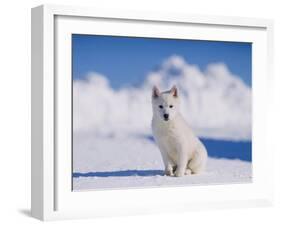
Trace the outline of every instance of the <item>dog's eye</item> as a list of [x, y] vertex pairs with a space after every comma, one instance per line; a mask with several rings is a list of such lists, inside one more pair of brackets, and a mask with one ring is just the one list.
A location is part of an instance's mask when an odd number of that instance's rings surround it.
[[164, 105], [159, 105], [159, 109], [160, 107], [162, 110], [163, 106]]
[[173, 108], [173, 105], [168, 106], [171, 108]]

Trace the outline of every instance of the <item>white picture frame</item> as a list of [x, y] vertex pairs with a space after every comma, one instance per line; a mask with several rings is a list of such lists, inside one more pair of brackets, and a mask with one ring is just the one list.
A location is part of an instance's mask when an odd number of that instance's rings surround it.
[[[266, 139], [270, 134], [266, 124], [266, 118], [270, 110], [269, 101], [272, 78], [273, 24], [271, 20], [248, 18], [170, 14], [147, 12], [115, 11], [65, 6], [44, 5], [32, 9], [32, 187], [31, 213], [33, 217], [43, 220], [136, 214], [181, 211], [212, 208], [247, 207], [271, 205], [273, 198], [273, 179], [270, 175], [273, 170], [273, 154]], [[203, 186], [130, 189], [110, 190], [87, 192], [71, 192], [71, 134], [71, 115], [69, 111], [71, 104], [71, 85], [69, 85], [71, 70], [71, 55], [69, 34], [75, 31], [83, 33], [92, 33], [110, 35], [125, 35], [148, 37], [177, 37], [193, 39], [236, 41], [249, 41], [253, 43], [253, 164], [253, 182], [249, 184], [234, 184]], [[179, 32], [179, 28], [187, 26], [193, 27], [187, 38], [185, 33]], [[171, 34], [167, 34], [167, 29], [174, 29]]]

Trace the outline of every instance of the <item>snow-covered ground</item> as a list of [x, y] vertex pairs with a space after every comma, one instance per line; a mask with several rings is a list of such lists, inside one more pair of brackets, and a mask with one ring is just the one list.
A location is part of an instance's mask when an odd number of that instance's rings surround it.
[[223, 159], [209, 158], [206, 172], [200, 175], [192, 175], [179, 178], [173, 177], [163, 176], [163, 165], [159, 150], [154, 142], [144, 137], [113, 136], [109, 137], [98, 137], [88, 133], [80, 133], [74, 135], [73, 160], [73, 190], [86, 190], [111, 188], [150, 187], [160, 186], [202, 184], [200, 185], [215, 184], [240, 183], [251, 182], [251, 163], [247, 161]]
[[[151, 138], [151, 120], [152, 116], [151, 97], [151, 90], [153, 85], [157, 85], [162, 90], [168, 90], [173, 85], [178, 85], [181, 102], [181, 111], [184, 117], [198, 136], [211, 139], [233, 141], [251, 141], [251, 88], [242, 81], [239, 76], [233, 74], [223, 62], [209, 64], [203, 72], [197, 65], [190, 65], [182, 56], [173, 55], [166, 59], [158, 69], [147, 74], [141, 83], [133, 86], [126, 86], [114, 90], [106, 76], [93, 72], [89, 73], [85, 80], [74, 80], [73, 86], [73, 190], [82, 190], [112, 188], [200, 184], [211, 184], [242, 183], [251, 181], [251, 163], [246, 161], [214, 158], [209, 158], [206, 172], [201, 175], [193, 175], [180, 178], [163, 176], [163, 164], [158, 149]], [[250, 147], [244, 148], [238, 148], [238, 152], [243, 155], [251, 152]], [[221, 152], [228, 152], [227, 148]]]

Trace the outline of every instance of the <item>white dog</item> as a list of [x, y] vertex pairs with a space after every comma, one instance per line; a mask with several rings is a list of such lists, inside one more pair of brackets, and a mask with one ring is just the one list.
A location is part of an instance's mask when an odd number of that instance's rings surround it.
[[161, 153], [165, 167], [165, 175], [174, 176], [174, 175], [178, 177], [185, 175], [201, 173], [205, 168], [208, 156], [207, 157], [207, 152], [204, 146], [194, 134], [182, 116], [179, 111], [179, 106], [180, 102], [177, 88], [174, 85], [171, 90], [160, 93], [159, 89], [154, 86], [152, 93], [153, 118], [152, 121], [152, 129], [155, 140], [161, 152]]

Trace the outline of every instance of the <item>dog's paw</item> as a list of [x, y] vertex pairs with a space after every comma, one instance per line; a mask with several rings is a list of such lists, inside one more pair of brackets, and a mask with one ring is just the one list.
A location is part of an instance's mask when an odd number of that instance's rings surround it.
[[165, 175], [168, 176], [174, 176], [173, 170], [165, 170]]
[[175, 173], [176, 178], [177, 177], [181, 177], [184, 176], [185, 172], [186, 171], [179, 170], [177, 169]]
[[185, 175], [191, 175], [192, 173], [193, 172], [189, 169], [186, 169], [185, 171]]

